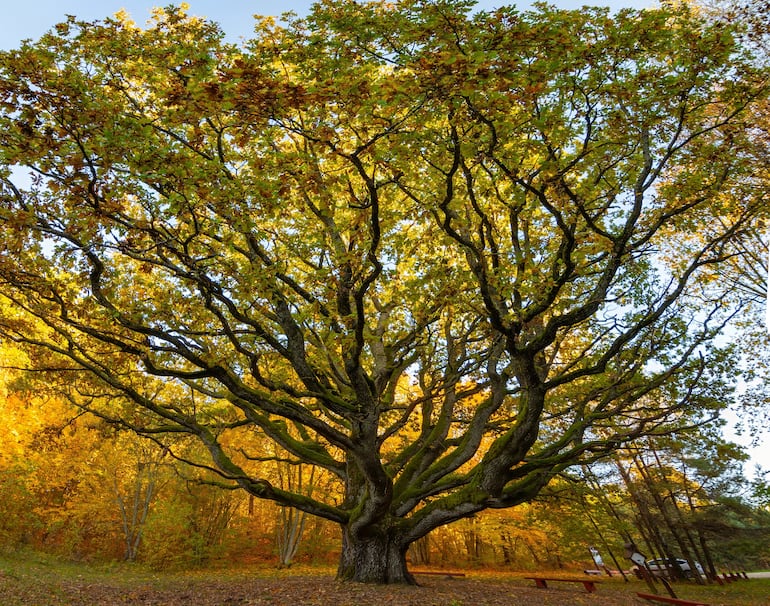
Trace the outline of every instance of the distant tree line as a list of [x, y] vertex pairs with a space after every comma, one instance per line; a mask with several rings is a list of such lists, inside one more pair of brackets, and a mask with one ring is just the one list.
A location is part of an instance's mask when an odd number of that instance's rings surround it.
[[[41, 551], [76, 560], [139, 562], [155, 568], [203, 566], [222, 561], [287, 566], [296, 562], [330, 564], [338, 558], [339, 528], [299, 512], [212, 485], [212, 472], [181, 463], [149, 441], [50, 397], [5, 391], [0, 400], [0, 441], [6, 446], [0, 458], [0, 551], [11, 552], [21, 549]], [[481, 514], [435, 531], [411, 547], [408, 558], [412, 567], [499, 567], [513, 570], [593, 567], [588, 547], [594, 544], [610, 568], [631, 566], [623, 556], [623, 544], [633, 539], [650, 557], [687, 557], [701, 562], [708, 571], [761, 568], [770, 566], [770, 513], [767, 508], [767, 485], [759, 481], [752, 484], [742, 476], [739, 448], [700, 432], [684, 441], [669, 439], [650, 442], [619, 452], [612, 462], [569, 470], [535, 501], [525, 507]], [[279, 462], [266, 456], [264, 461], [253, 461], [277, 484], [308, 492], [333, 490], [328, 479], [307, 466]], [[192, 442], [182, 446], [193, 460], [199, 447]]]

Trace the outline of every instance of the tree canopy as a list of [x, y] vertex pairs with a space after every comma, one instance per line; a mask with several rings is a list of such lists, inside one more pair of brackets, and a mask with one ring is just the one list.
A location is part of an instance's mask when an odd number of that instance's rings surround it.
[[[708, 420], [730, 391], [728, 359], [710, 345], [730, 314], [714, 275], [765, 206], [751, 179], [759, 148], [750, 118], [766, 94], [766, 75], [736, 41], [736, 26], [706, 20], [685, 5], [644, 11], [595, 9], [474, 12], [466, 0], [355, 3], [327, 0], [303, 18], [258, 21], [254, 38], [240, 47], [225, 43], [219, 27], [173, 6], [155, 12], [151, 26], [142, 30], [121, 14], [96, 24], [70, 19], [39, 40], [0, 55], [0, 335], [26, 347], [32, 367], [55, 389], [89, 411], [162, 443], [174, 456], [173, 435], [195, 435], [210, 456], [189, 463], [216, 470], [223, 483], [340, 524], [344, 538], [339, 577], [370, 582], [413, 582], [404, 560], [407, 547], [434, 529], [485, 509], [510, 507], [531, 500], [560, 470], [607, 455], [624, 443]], [[275, 457], [310, 464], [337, 479], [338, 490], [309, 494], [274, 486], [260, 475], [260, 461]], [[248, 450], [252, 431], [272, 439], [278, 448], [270, 455]]]

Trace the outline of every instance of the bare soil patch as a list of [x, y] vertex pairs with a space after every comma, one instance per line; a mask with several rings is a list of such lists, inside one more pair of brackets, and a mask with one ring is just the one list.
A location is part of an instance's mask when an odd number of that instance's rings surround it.
[[[62, 562], [45, 556], [17, 554], [10, 557], [0, 556], [0, 606], [451, 606], [651, 606], [635, 596], [636, 591], [649, 591], [643, 581], [624, 582], [621, 577], [590, 577], [598, 583], [596, 593], [587, 593], [580, 583], [549, 583], [548, 589], [539, 589], [525, 577], [531, 574], [484, 570], [468, 570], [465, 577], [445, 577], [444, 573], [428, 576], [418, 575], [419, 586], [382, 586], [338, 582], [331, 567], [300, 566], [287, 570], [255, 565], [161, 573], [140, 566], [119, 564], [100, 566]], [[720, 586], [676, 585], [680, 598], [702, 600], [714, 606], [753, 606], [770, 603], [770, 579], [758, 578]], [[544, 576], [587, 578], [580, 574], [552, 571]]]
[[29, 584], [6, 574], [0, 575], [0, 604], [7, 606], [25, 605], [52, 606], [140, 605], [145, 606], [463, 606], [578, 606], [582, 605], [605, 606], [626, 606], [642, 603], [629, 591], [601, 587], [596, 593], [589, 594], [579, 585], [566, 584], [563, 588], [538, 589], [506, 580], [495, 581], [486, 579], [430, 577], [420, 577], [420, 587], [379, 586], [337, 582], [332, 576], [288, 576], [280, 578], [225, 579], [220, 581], [189, 579], [165, 580], [157, 584], [151, 582], [128, 587], [106, 581], [62, 579], [55, 583]]

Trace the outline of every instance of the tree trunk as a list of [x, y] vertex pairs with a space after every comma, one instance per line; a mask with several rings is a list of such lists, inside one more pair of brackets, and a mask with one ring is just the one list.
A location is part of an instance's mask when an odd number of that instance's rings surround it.
[[[670, 482], [663, 482], [667, 493], [668, 501], [671, 505], [672, 511], [676, 518], [674, 521], [675, 526], [680, 529], [683, 535], [682, 540], [682, 556], [689, 561], [691, 574], [698, 584], [704, 584], [704, 580], [695, 565], [696, 560], [702, 559], [702, 556], [698, 554], [698, 546], [695, 541], [691, 529], [691, 524], [685, 518], [679, 504], [679, 498], [674, 493]], [[657, 463], [661, 476], [665, 478], [666, 470], [657, 450], [651, 446], [651, 451]], [[683, 478], [686, 478], [686, 474], [683, 474]]]
[[426, 536], [413, 543], [409, 552], [412, 562], [416, 565], [427, 565], [431, 563], [430, 539], [430, 535], [426, 535]]
[[[667, 528], [669, 534], [678, 547], [683, 558], [692, 563], [693, 559], [685, 542], [682, 537], [682, 529], [673, 518], [672, 508], [676, 507], [676, 502], [667, 503], [661, 493], [664, 487], [663, 483], [657, 483], [651, 468], [643, 458], [641, 454], [637, 452], [633, 459], [641, 477], [660, 514], [660, 518]], [[686, 575], [678, 565], [671, 565], [668, 570], [672, 579], [677, 580], [686, 578]], [[678, 559], [671, 550], [669, 545], [666, 541], [664, 552], [665, 557], [674, 562]]]
[[503, 563], [507, 566], [512, 564], [511, 549], [511, 541], [510, 536], [507, 531], [502, 531], [500, 536], [501, 544], [501, 548], [503, 559]]
[[362, 536], [355, 536], [348, 529], [343, 528], [342, 550], [337, 575], [340, 580], [366, 583], [387, 584], [417, 584], [414, 578], [407, 568], [406, 553], [409, 545], [385, 532], [375, 532]]
[[634, 482], [629, 472], [624, 466], [619, 457], [615, 457], [614, 461], [632, 500], [636, 506], [637, 520], [636, 526], [639, 533], [642, 537], [647, 547], [647, 558], [653, 558], [663, 553], [662, 540], [659, 534], [658, 526], [653, 518], [646, 499], [640, 492]]
[[308, 514], [298, 511], [293, 508], [285, 507], [281, 507], [279, 522], [276, 533], [279, 561], [279, 568], [290, 567], [298, 550], [303, 533]]

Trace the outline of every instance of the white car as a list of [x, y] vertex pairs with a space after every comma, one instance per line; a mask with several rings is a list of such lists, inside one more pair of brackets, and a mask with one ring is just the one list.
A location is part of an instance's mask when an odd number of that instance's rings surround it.
[[[648, 560], [646, 564], [650, 572], [655, 576], [668, 576], [670, 570], [680, 570], [684, 577], [688, 578], [693, 576], [691, 567], [688, 561], [680, 558], [674, 559], [661, 558], [657, 559]], [[700, 562], [694, 562], [697, 572], [701, 575], [705, 574]]]

